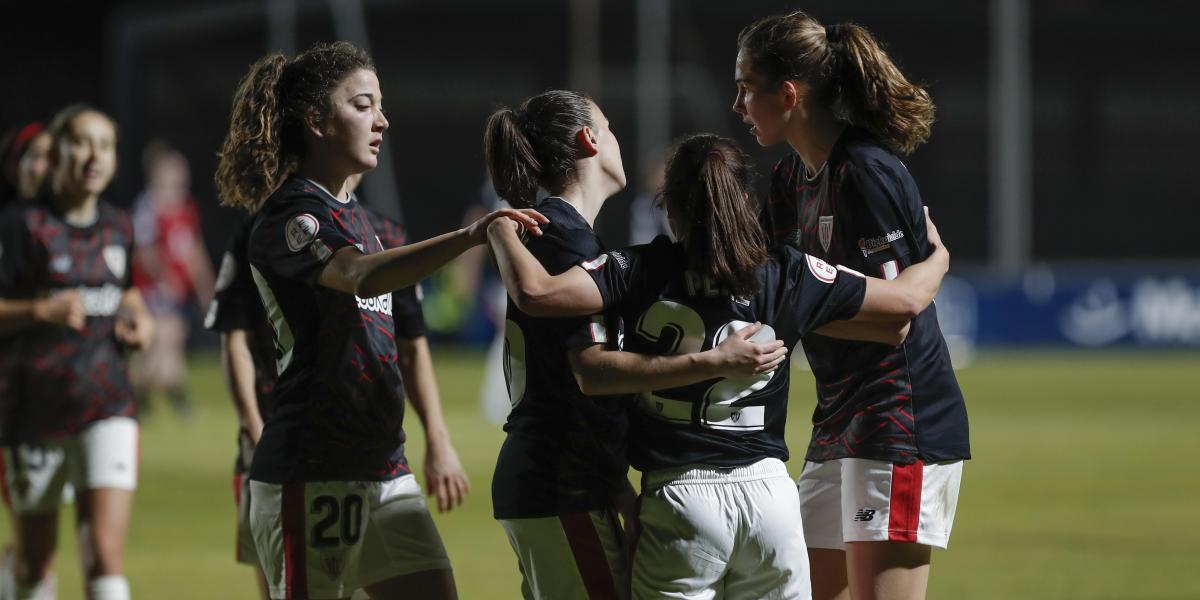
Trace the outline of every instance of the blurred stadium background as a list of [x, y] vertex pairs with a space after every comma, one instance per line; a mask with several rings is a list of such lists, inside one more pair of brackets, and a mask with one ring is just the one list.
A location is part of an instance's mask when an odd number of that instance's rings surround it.
[[[143, 186], [142, 150], [154, 139], [167, 140], [187, 156], [210, 260], [216, 263], [239, 215], [217, 206], [212, 177], [234, 87], [248, 64], [271, 48], [293, 53], [319, 40], [346, 39], [369, 48], [377, 64], [391, 126], [381, 167], [367, 176], [359, 193], [368, 202], [404, 219], [414, 240], [456, 227], [471, 209], [490, 204], [479, 141], [489, 111], [550, 87], [576, 88], [596, 97], [620, 139], [630, 184], [599, 216], [598, 231], [612, 247], [635, 238], [630, 216], [652, 185], [655, 162], [676, 135], [708, 129], [754, 146], [730, 106], [735, 34], [760, 16], [802, 8], [827, 23], [858, 21], [878, 36], [909, 77], [927, 84], [939, 109], [933, 138], [907, 161], [955, 259], [938, 306], [969, 403], [975, 459], [969, 463], [951, 550], [935, 554], [930, 598], [1199, 598], [1200, 528], [1196, 519], [1200, 412], [1200, 252], [1195, 233], [1200, 214], [1194, 176], [1200, 120], [1200, 39], [1194, 34], [1200, 3], [1163, 1], [1144, 3], [1089, 0], [867, 1], [528, 0], [423, 2], [372, 0], [159, 1], [75, 2], [5, 2], [0, 34], [8, 51], [0, 66], [0, 128], [48, 118], [59, 107], [83, 99], [111, 112], [119, 121], [121, 168], [107, 200], [128, 208]], [[189, 380], [196, 411], [187, 421], [158, 413], [144, 425], [142, 473], [126, 563], [135, 595], [150, 598], [253, 598], [251, 573], [232, 563], [232, 497], [229, 484], [236, 425], [209, 337], [193, 332]], [[484, 346], [493, 336], [486, 308], [495, 296], [470, 264], [428, 282], [427, 316], [436, 330], [435, 363], [455, 442], [472, 478], [473, 492], [463, 510], [439, 517], [464, 598], [518, 598], [516, 567], [501, 530], [490, 519], [490, 468], [503, 433], [478, 408]], [[70, 521], [65, 520], [59, 562], [60, 598], [80, 597]], [[803, 449], [812, 385], [800, 375], [793, 387], [792, 446]], [[752, 148], [765, 174], [785, 150]], [[412, 462], [420, 465], [420, 427], [410, 422]]]

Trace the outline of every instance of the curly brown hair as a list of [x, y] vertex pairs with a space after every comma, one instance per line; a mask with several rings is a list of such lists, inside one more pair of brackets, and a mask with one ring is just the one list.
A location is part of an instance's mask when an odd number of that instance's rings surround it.
[[935, 107], [928, 92], [921, 86], [909, 82], [872, 35], [863, 27], [851, 23], [826, 26], [804, 12], [798, 11], [790, 14], [765, 18], [748, 26], [739, 33], [737, 44], [754, 71], [764, 76], [772, 86], [779, 86], [788, 80], [799, 80], [810, 84], [838, 119], [866, 130], [895, 152], [908, 155], [928, 139], [934, 119]]
[[240, 82], [233, 99], [229, 128], [221, 149], [215, 179], [222, 205], [242, 207], [253, 213], [297, 167], [305, 152], [303, 130], [306, 123], [316, 122], [329, 116], [331, 111], [330, 94], [342, 80], [353, 72], [364, 69], [374, 71], [374, 64], [366, 52], [347, 42], [319, 43], [290, 61], [280, 53], [267, 55], [253, 64]]

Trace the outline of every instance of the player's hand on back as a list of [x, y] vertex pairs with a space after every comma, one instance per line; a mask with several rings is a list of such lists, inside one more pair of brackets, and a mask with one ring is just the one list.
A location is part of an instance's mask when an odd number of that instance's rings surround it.
[[511, 222], [498, 225], [511, 227], [516, 226], [529, 231], [535, 235], [541, 235], [540, 224], [549, 223], [549, 219], [534, 209], [501, 209], [489, 213], [473, 223], [467, 228], [468, 237], [476, 244], [482, 244], [487, 242], [486, 236], [490, 225], [497, 221], [506, 220]]
[[67, 289], [58, 292], [48, 297], [37, 300], [33, 306], [34, 319], [39, 322], [60, 325], [79, 331], [84, 329], [86, 322], [86, 314], [81, 294], [76, 289]]
[[426, 493], [436, 499], [437, 509], [440, 514], [461, 505], [470, 490], [468, 477], [452, 445], [447, 441], [446, 443], [427, 445], [424, 467], [424, 472], [426, 483]]
[[730, 334], [722, 343], [708, 351], [715, 362], [716, 375], [722, 377], [745, 377], [754, 376], [770, 372], [783, 363], [787, 354], [787, 349], [782, 340], [774, 340], [764, 343], [753, 342], [749, 339], [764, 326], [760, 323], [754, 323]]

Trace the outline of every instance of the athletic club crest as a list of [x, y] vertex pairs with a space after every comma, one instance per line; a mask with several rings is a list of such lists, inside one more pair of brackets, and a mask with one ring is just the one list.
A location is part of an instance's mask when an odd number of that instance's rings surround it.
[[102, 253], [103, 258], [110, 272], [118, 279], [122, 279], [126, 271], [126, 250], [123, 246], [115, 245], [110, 245], [103, 248]]
[[833, 216], [819, 216], [818, 233], [819, 240], [824, 251], [828, 252], [830, 248], [833, 231]]

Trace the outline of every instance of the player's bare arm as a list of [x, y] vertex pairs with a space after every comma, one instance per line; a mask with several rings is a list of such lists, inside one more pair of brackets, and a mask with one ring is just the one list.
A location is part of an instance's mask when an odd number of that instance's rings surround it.
[[719, 345], [706, 351], [681, 355], [650, 355], [605, 349], [601, 344], [571, 351], [568, 356], [574, 376], [582, 392], [587, 395], [623, 394], [673, 388], [721, 377], [748, 377], [772, 371], [785, 361], [787, 351], [782, 340], [775, 340], [762, 345], [748, 340], [763, 326], [757, 323], [731, 334]]
[[431, 355], [426, 336], [414, 338], [397, 337], [398, 361], [407, 398], [417, 414], [425, 433], [426, 447], [424, 462], [426, 493], [436, 497], [438, 512], [446, 512], [462, 504], [470, 489], [468, 477], [452, 444], [449, 432], [444, 420], [439, 390], [435, 379]]
[[252, 444], [257, 444], [261, 436], [263, 425], [263, 420], [258, 408], [257, 392], [255, 386], [255, 367], [247, 339], [247, 330], [235, 329], [221, 334], [221, 359], [239, 422], [239, 427], [248, 437]]
[[486, 241], [486, 230], [490, 223], [501, 218], [511, 219], [536, 235], [540, 233], [539, 224], [549, 222], [543, 215], [531, 209], [502, 209], [488, 214], [468, 227], [419, 242], [371, 254], [364, 254], [355, 248], [347, 247], [336, 252], [321, 271], [318, 281], [322, 286], [363, 297], [373, 297], [415, 284], [466, 250]]
[[551, 276], [534, 256], [522, 244], [518, 235], [518, 223], [507, 219], [497, 219], [488, 228], [488, 240], [510, 298], [520, 310], [532, 316], [545, 317], [584, 316], [603, 311], [603, 299], [591, 279], [582, 268], [572, 268], [557, 276]]

